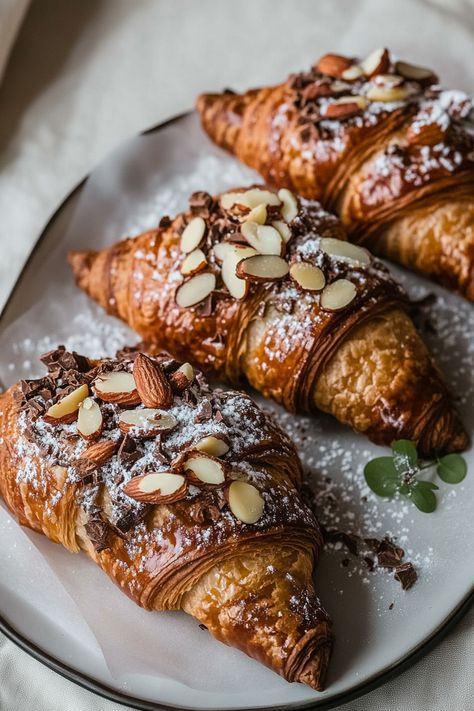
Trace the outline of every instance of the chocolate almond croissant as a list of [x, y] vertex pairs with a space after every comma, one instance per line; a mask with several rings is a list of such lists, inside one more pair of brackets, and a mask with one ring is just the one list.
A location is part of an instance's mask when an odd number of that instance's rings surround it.
[[474, 128], [472, 120], [472, 100], [462, 91], [441, 90], [431, 70], [394, 60], [386, 49], [379, 49], [362, 61], [333, 54], [324, 55], [310, 71], [291, 75], [283, 84], [249, 91], [241, 95], [230, 92], [202, 95], [197, 102], [204, 129], [215, 142], [261, 173], [267, 182], [292, 189], [304, 197], [318, 199], [329, 209], [337, 212], [348, 229], [351, 240], [457, 291], [468, 299], [474, 300]]
[[311, 574], [323, 541], [317, 522], [300, 497], [302, 470], [295, 448], [273, 421], [244, 393], [211, 389], [201, 374], [163, 355], [151, 358], [139, 353], [124, 353], [117, 359], [93, 361], [60, 348], [43, 357], [50, 371], [45, 378], [18, 382], [0, 397], [0, 494], [21, 524], [39, 532], [73, 552], [85, 551], [134, 602], [150, 611], [184, 610], [205, 626], [218, 639], [247, 653], [290, 681], [302, 682], [319, 691], [323, 686], [332, 645], [331, 624], [316, 595]]
[[288, 190], [273, 191], [255, 187], [226, 193], [214, 198], [205, 192], [192, 195], [190, 209], [173, 220], [163, 217], [160, 227], [99, 252], [73, 252], [68, 256], [78, 284], [109, 313], [123, 319], [149, 343], [156, 344], [181, 359], [190, 359], [232, 383], [244, 375], [254, 388], [293, 411], [324, 410], [379, 443], [389, 444], [397, 437], [416, 441], [424, 454], [461, 450], [467, 446], [467, 436], [436, 369], [407, 312], [407, 298], [386, 269], [365, 250], [347, 242], [340, 221], [322, 210], [318, 203], [297, 198]]

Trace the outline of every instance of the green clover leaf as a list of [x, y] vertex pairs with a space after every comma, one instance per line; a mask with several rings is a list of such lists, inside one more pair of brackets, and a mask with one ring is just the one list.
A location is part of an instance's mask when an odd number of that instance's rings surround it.
[[396, 492], [400, 483], [400, 476], [394, 465], [393, 457], [386, 456], [373, 459], [367, 463], [364, 469], [365, 480], [372, 491], [379, 496], [388, 497], [393, 496]]
[[438, 460], [437, 472], [442, 481], [449, 484], [456, 484], [461, 482], [465, 478], [467, 471], [467, 464], [463, 457], [457, 454], [448, 454]]

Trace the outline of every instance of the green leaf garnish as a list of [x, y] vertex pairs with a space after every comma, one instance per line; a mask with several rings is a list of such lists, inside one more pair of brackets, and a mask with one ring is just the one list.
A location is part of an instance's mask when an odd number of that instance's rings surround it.
[[400, 482], [400, 476], [395, 467], [394, 462], [392, 457], [387, 456], [373, 459], [367, 463], [364, 469], [364, 475], [367, 483], [371, 490], [378, 495], [384, 497], [390, 497], [396, 492]]
[[438, 460], [437, 472], [439, 476], [445, 483], [452, 484], [460, 483], [465, 478], [467, 471], [467, 464], [463, 457], [457, 454], [448, 454]]
[[390, 497], [397, 493], [410, 499], [419, 510], [425, 513], [432, 513], [437, 508], [437, 500], [434, 491], [438, 490], [438, 486], [430, 481], [417, 479], [420, 472], [436, 465], [436, 471], [443, 482], [450, 484], [457, 484], [465, 478], [467, 471], [467, 463], [460, 454], [449, 454], [440, 458], [435, 462], [420, 462], [415, 444], [409, 440], [397, 440], [392, 443], [392, 456], [379, 457], [370, 461], [365, 465], [364, 472], [365, 480], [372, 491], [379, 496]]
[[437, 508], [437, 500], [432, 488], [437, 489], [439, 488], [430, 482], [424, 481], [417, 481], [410, 489], [409, 497], [420, 511], [427, 513], [431, 513]]
[[402, 439], [392, 443], [392, 450], [394, 454], [393, 458], [395, 467], [400, 474], [404, 474], [408, 471], [416, 466], [418, 462], [418, 456], [415, 444], [409, 440]]

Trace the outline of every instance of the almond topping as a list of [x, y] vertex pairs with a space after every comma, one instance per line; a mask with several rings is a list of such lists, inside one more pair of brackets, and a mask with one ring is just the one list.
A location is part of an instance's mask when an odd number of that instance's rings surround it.
[[277, 229], [286, 245], [290, 241], [292, 234], [291, 230], [287, 223], [281, 220], [277, 220], [272, 222], [272, 226]]
[[189, 253], [195, 250], [202, 240], [206, 229], [206, 223], [202, 217], [194, 217], [185, 228], [181, 236], [180, 247], [181, 251], [185, 253]]
[[103, 427], [103, 416], [99, 405], [91, 397], [87, 397], [79, 406], [77, 428], [82, 437], [87, 440], [91, 440], [95, 439], [101, 434]]
[[225, 483], [225, 477], [224, 464], [214, 457], [204, 454], [192, 456], [185, 461], [184, 468], [188, 473], [189, 482], [203, 483], [211, 485], [219, 485]]
[[355, 266], [368, 266], [370, 263], [370, 254], [364, 249], [346, 241], [333, 238], [321, 238], [320, 242], [320, 246], [323, 251], [330, 256], [336, 259]]
[[222, 195], [220, 199], [221, 206], [226, 210], [231, 209], [235, 204], [253, 209], [261, 204], [278, 206], [281, 202], [275, 193], [267, 190], [256, 188], [254, 188], [243, 192], [230, 192]]
[[408, 63], [402, 61], [396, 62], [396, 72], [406, 78], [411, 80], [420, 81], [431, 80], [436, 81], [436, 75], [430, 69]]
[[94, 462], [96, 465], [101, 466], [107, 462], [114, 454], [118, 448], [118, 441], [104, 440], [95, 443], [86, 448], [81, 454], [79, 458], [81, 460], [87, 459]]
[[344, 81], [352, 82], [360, 78], [364, 73], [363, 69], [358, 65], [355, 64], [350, 67], [342, 72], [341, 77]]
[[154, 472], [133, 478], [123, 487], [123, 491], [132, 498], [139, 501], [152, 504], [171, 503], [184, 498], [187, 492], [187, 483], [184, 476], [170, 472]]
[[236, 268], [237, 276], [245, 280], [264, 281], [262, 282], [279, 280], [283, 278], [287, 275], [289, 270], [287, 262], [279, 256], [271, 255], [256, 255], [243, 260], [238, 263]]
[[144, 408], [142, 409], [128, 410], [121, 413], [119, 419], [119, 426], [120, 430], [126, 433], [136, 427], [141, 437], [151, 437], [171, 431], [177, 425], [177, 421], [170, 413], [156, 409]]
[[261, 203], [256, 207], [251, 210], [246, 217], [246, 221], [254, 222], [261, 225], [265, 224], [267, 217], [267, 209], [265, 204]]
[[55, 404], [49, 407], [44, 417], [45, 421], [53, 424], [63, 422], [61, 423], [71, 422], [76, 419], [76, 414], [81, 403], [89, 394], [89, 389], [87, 384], [83, 384], [64, 397]]
[[271, 226], [262, 225], [249, 221], [243, 224], [241, 231], [247, 241], [255, 250], [261, 254], [276, 255], [281, 255], [284, 248], [284, 243], [278, 230]]
[[96, 394], [101, 400], [126, 406], [134, 405], [140, 403], [140, 398], [136, 389], [135, 381], [132, 374], [124, 371], [113, 371], [99, 375], [93, 383]]
[[235, 298], [240, 299], [244, 298], [248, 290], [248, 285], [246, 281], [238, 277], [236, 273], [237, 264], [244, 259], [257, 254], [256, 250], [250, 247], [234, 245], [229, 245], [229, 249], [225, 253], [225, 257], [222, 265], [222, 269], [221, 273], [223, 281], [229, 292]]
[[194, 379], [194, 369], [190, 363], [185, 363], [178, 368], [175, 372], [171, 374], [169, 379], [171, 386], [174, 391], [178, 393], [182, 393], [190, 384]]
[[257, 488], [251, 484], [239, 480], [231, 482], [227, 492], [227, 496], [230, 509], [237, 519], [246, 524], [253, 524], [257, 522], [263, 514], [264, 506], [264, 500]]
[[361, 63], [361, 67], [364, 73], [370, 78], [378, 74], [384, 74], [390, 68], [390, 58], [388, 50], [385, 48], [380, 48], [375, 50]]
[[161, 366], [142, 353], [139, 353], [134, 361], [133, 368], [133, 374], [135, 381], [137, 390], [142, 402], [146, 408], [167, 408], [171, 406], [173, 402], [173, 393], [169, 382]]
[[349, 118], [360, 113], [360, 111], [364, 109], [367, 103], [364, 97], [354, 96], [346, 96], [335, 100], [326, 106], [324, 116], [330, 119], [342, 119]]
[[290, 190], [284, 188], [279, 190], [278, 195], [282, 203], [281, 213], [285, 221], [288, 223], [295, 219], [298, 213], [298, 203], [295, 196]]
[[216, 278], [214, 274], [210, 272], [204, 272], [195, 275], [179, 287], [176, 293], [176, 303], [182, 308], [187, 308], [196, 304], [203, 300], [215, 289], [216, 283]]
[[201, 249], [195, 249], [187, 255], [187, 257], [183, 260], [180, 271], [184, 275], [192, 275], [206, 268], [207, 264], [207, 260], [205, 255]]
[[319, 267], [315, 266], [308, 262], [296, 262], [290, 268], [290, 276], [303, 289], [311, 291], [319, 291], [324, 288], [326, 281], [324, 273]]
[[352, 61], [346, 57], [335, 54], [327, 54], [321, 57], [317, 63], [316, 68], [320, 73], [339, 78], [344, 71], [348, 69], [352, 65]]
[[228, 442], [224, 439], [223, 435], [210, 435], [202, 438], [194, 445], [196, 449], [206, 454], [208, 454], [214, 457], [219, 457], [225, 455], [230, 449]]
[[372, 86], [368, 91], [366, 95], [370, 101], [387, 102], [385, 103], [391, 102], [404, 101], [409, 95], [409, 90], [404, 86], [392, 87]]
[[355, 285], [351, 282], [345, 279], [339, 279], [325, 287], [321, 295], [321, 305], [323, 309], [333, 311], [341, 309], [348, 305], [355, 298], [357, 291]]

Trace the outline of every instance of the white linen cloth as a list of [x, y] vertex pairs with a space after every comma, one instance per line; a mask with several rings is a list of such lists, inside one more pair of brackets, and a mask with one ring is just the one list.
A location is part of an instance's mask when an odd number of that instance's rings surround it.
[[[67, 0], [36, 0], [30, 7], [0, 84], [0, 308], [33, 244], [54, 208], [79, 180], [98, 163], [109, 150], [128, 137], [190, 107], [198, 92], [230, 86], [238, 89], [279, 80], [290, 71], [305, 68], [326, 50], [362, 54], [380, 45], [388, 45], [400, 56], [440, 70], [445, 84], [472, 91], [474, 87], [474, 64], [472, 60], [472, 35], [474, 20], [474, 0], [342, 0], [295, 0], [277, 3], [271, 0]], [[455, 630], [432, 653], [403, 675], [370, 694], [343, 707], [347, 711], [409, 711], [474, 710], [474, 609]], [[95, 696], [50, 671], [0, 636], [0, 711], [113, 711], [124, 708]], [[0, 74], [12, 37], [27, 4], [26, 0], [0, 0]]]

